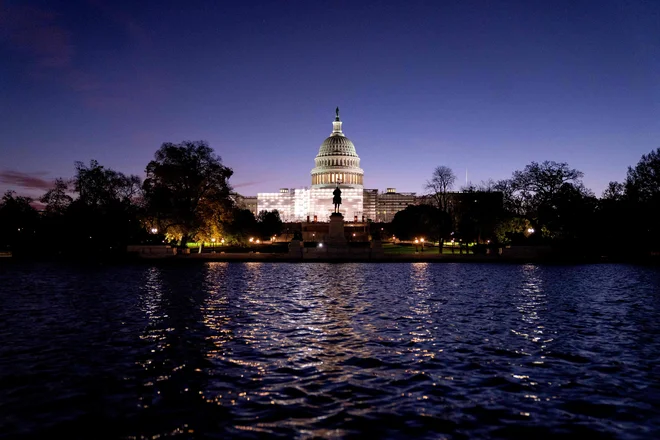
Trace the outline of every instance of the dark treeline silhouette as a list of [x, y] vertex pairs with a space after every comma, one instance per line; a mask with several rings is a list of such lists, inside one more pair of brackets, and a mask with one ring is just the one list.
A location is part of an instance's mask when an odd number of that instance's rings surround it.
[[70, 180], [56, 179], [54, 186], [39, 199], [44, 209], [40, 212], [33, 206], [36, 201], [8, 190], [0, 202], [0, 251], [10, 251], [16, 256], [76, 256], [81, 257], [123, 254], [128, 244], [170, 244], [185, 246], [189, 241], [206, 242], [223, 239], [226, 244], [239, 244], [247, 241], [248, 237], [269, 238], [281, 231], [282, 223], [277, 212], [260, 213], [258, 220], [249, 210], [241, 210], [234, 203], [235, 198], [228, 181], [233, 171], [222, 164], [221, 158], [203, 141], [185, 142], [178, 144], [164, 143], [146, 168], [146, 178], [143, 183], [138, 176], [124, 174], [101, 165], [93, 159], [88, 165], [81, 162], [75, 162], [75, 176]]
[[522, 170], [514, 171], [511, 178], [497, 182], [489, 181], [476, 186], [469, 185], [456, 192], [451, 192], [456, 179], [452, 170], [444, 166], [437, 167], [426, 186], [429, 193], [426, 206], [410, 206], [396, 214], [391, 225], [391, 234], [404, 241], [423, 236], [441, 244], [451, 239], [462, 244], [478, 244], [476, 250], [507, 245], [549, 245], [561, 255], [582, 256], [607, 256], [621, 258], [632, 258], [660, 251], [660, 148], [643, 156], [637, 165], [629, 167], [625, 182], [611, 182], [599, 199], [582, 182], [583, 173], [564, 163], [546, 161], [542, 163], [532, 162]]
[[[267, 240], [283, 231], [278, 211], [260, 212], [256, 218], [251, 211], [238, 207], [229, 180], [233, 173], [204, 141], [186, 141], [179, 144], [165, 143], [157, 150], [152, 161], [147, 164], [145, 180], [110, 169], [93, 160], [88, 164], [75, 162], [75, 176], [71, 180], [57, 179], [53, 187], [38, 200], [44, 208], [38, 212], [33, 205], [37, 202], [8, 190], [0, 202], [0, 251], [10, 250], [14, 255], [74, 256], [107, 255], [124, 252], [128, 244], [169, 244], [184, 246], [191, 242], [204, 243], [222, 240], [228, 245], [246, 245], [250, 238]], [[389, 234], [406, 241], [420, 236], [441, 245], [449, 241], [475, 245], [476, 250], [507, 245], [550, 245], [564, 255], [625, 257], [643, 256], [660, 250], [660, 148], [643, 156], [637, 164], [628, 168], [625, 182], [611, 182], [599, 199], [582, 182], [583, 173], [562, 162], [533, 162], [504, 180], [483, 182], [453, 191], [456, 178], [452, 170], [444, 166], [437, 167], [426, 186], [428, 191], [425, 204], [410, 206], [396, 214], [390, 225], [379, 225], [378, 232], [385, 240]]]

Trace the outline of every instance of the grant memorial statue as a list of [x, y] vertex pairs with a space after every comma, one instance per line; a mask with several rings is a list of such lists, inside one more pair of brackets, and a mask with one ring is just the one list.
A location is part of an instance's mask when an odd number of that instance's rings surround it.
[[333, 191], [333, 195], [334, 213], [339, 213], [339, 207], [342, 203], [341, 198], [341, 191], [339, 187], [337, 186], [335, 190]]

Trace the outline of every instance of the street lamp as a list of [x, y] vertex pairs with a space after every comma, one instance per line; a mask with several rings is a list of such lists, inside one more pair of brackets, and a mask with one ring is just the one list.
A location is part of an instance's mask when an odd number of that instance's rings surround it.
[[420, 239], [421, 243], [421, 251], [424, 252], [424, 238], [422, 238]]
[[532, 228], [528, 228], [527, 231], [530, 235], [531, 234], [535, 232], [536, 231]]
[[158, 231], [158, 229], [154, 227], [155, 228], [151, 228], [151, 232], [152, 234], [156, 234]]
[[215, 238], [211, 238], [212, 246], [215, 247], [216, 238], [215, 240]]

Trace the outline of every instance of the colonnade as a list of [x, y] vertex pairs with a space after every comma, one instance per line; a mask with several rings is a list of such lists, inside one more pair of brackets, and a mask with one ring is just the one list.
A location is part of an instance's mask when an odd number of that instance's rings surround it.
[[312, 176], [312, 184], [325, 184], [336, 183], [340, 182], [344, 184], [352, 184], [363, 185], [363, 175], [354, 173], [345, 173], [342, 172], [338, 173], [330, 173], [316, 174]]

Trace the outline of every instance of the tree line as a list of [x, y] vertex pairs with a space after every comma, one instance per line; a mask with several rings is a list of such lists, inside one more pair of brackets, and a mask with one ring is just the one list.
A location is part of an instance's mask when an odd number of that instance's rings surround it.
[[636, 166], [629, 166], [625, 180], [621, 182], [610, 182], [600, 198], [582, 184], [583, 173], [564, 163], [550, 161], [529, 163], [523, 170], [514, 171], [511, 177], [497, 182], [490, 180], [477, 185], [468, 185], [454, 192], [456, 177], [452, 170], [445, 166], [437, 166], [426, 185], [428, 192], [428, 204], [409, 207], [395, 215], [390, 229], [393, 235], [402, 239], [424, 236], [442, 244], [448, 240], [458, 241], [462, 244], [475, 243], [482, 247], [510, 245], [551, 245], [560, 251], [591, 255], [621, 256], [635, 254], [642, 255], [660, 251], [660, 148], [642, 156]]
[[[191, 242], [200, 243], [223, 240], [228, 245], [243, 245], [252, 237], [264, 240], [282, 232], [282, 222], [277, 211], [254, 214], [240, 206], [229, 182], [233, 173], [204, 141], [186, 141], [178, 144], [164, 142], [147, 165], [145, 179], [108, 168], [93, 160], [89, 164], [75, 162], [75, 176], [71, 180], [56, 179], [52, 188], [39, 198], [44, 210], [36, 211], [33, 199], [8, 191], [0, 202], [0, 250], [11, 250], [16, 256], [22, 253], [86, 255], [90, 253], [122, 253], [128, 244], [169, 244], [184, 246]], [[408, 207], [396, 214], [387, 231], [401, 240], [422, 236], [441, 245], [447, 242], [474, 243], [481, 247], [509, 245], [549, 245], [584, 254], [607, 255], [636, 253], [643, 254], [660, 250], [660, 148], [642, 156], [636, 166], [629, 166], [624, 182], [611, 182], [599, 199], [582, 183], [583, 173], [564, 163], [546, 161], [541, 163], [533, 162], [521, 170], [514, 171], [509, 179], [482, 182], [455, 190], [456, 176], [450, 168], [438, 165], [426, 185], [426, 203]]]
[[164, 142], [146, 167], [146, 177], [143, 182], [139, 176], [125, 174], [103, 166], [93, 159], [89, 164], [75, 162], [75, 176], [69, 180], [58, 178], [51, 189], [38, 199], [44, 209], [40, 212], [33, 206], [36, 201], [8, 190], [0, 202], [0, 250], [9, 250], [14, 254], [49, 255], [58, 254], [82, 255], [123, 253], [128, 244], [170, 244], [185, 246], [190, 242], [207, 242], [224, 240], [227, 245], [246, 243], [249, 237], [267, 239], [280, 232], [282, 223], [277, 212], [260, 212], [256, 218], [252, 212], [238, 206], [229, 181], [233, 173], [204, 141], [187, 141], [177, 144]]

